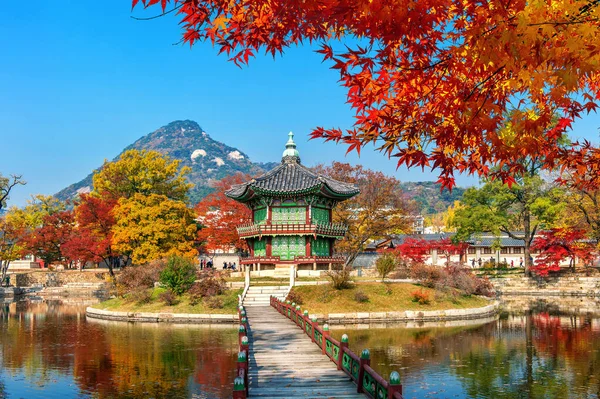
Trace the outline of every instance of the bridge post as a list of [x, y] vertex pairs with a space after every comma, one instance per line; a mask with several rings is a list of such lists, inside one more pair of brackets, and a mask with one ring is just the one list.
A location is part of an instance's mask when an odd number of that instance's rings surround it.
[[313, 343], [316, 343], [314, 336], [315, 336], [315, 329], [318, 325], [317, 317], [313, 315], [311, 319], [311, 324], [312, 330], [311, 328], [312, 333], [310, 338]]
[[342, 365], [344, 350], [348, 348], [348, 336], [347, 334], [343, 334], [341, 338], [340, 345], [340, 349], [338, 353], [338, 370], [342, 370]]
[[394, 394], [398, 393], [402, 396], [402, 386], [400, 378], [400, 374], [396, 371], [393, 371], [390, 375], [390, 379], [388, 389], [388, 399], [392, 399], [394, 398]]
[[357, 392], [359, 393], [363, 393], [363, 383], [365, 370], [364, 367], [366, 365], [370, 365], [370, 352], [368, 349], [364, 349], [361, 354], [359, 361], [359, 371], [357, 383]]
[[322, 353], [325, 354], [326, 354], [326, 338], [329, 337], [329, 326], [326, 322], [323, 326], [322, 343]]

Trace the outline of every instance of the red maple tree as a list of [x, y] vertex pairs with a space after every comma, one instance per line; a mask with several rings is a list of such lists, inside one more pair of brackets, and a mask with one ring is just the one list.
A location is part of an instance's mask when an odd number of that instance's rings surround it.
[[583, 230], [564, 228], [557, 228], [544, 231], [535, 239], [531, 248], [540, 252], [539, 256], [537, 257], [531, 270], [535, 273], [541, 276], [546, 276], [551, 272], [555, 272], [560, 271], [560, 264], [568, 258], [570, 267], [574, 269], [576, 260], [578, 259], [586, 264], [592, 261], [596, 256], [594, 244], [587, 239], [585, 231]]
[[406, 262], [410, 264], [420, 263], [424, 263], [430, 251], [428, 243], [426, 240], [416, 238], [408, 237], [403, 240], [401, 244], [396, 246], [393, 250], [397, 257]]
[[78, 260], [83, 264], [90, 262], [98, 263], [103, 261], [108, 267], [110, 275], [114, 277], [113, 267], [117, 260], [117, 256], [112, 249], [111, 245], [112, 241], [112, 228], [115, 224], [115, 220], [112, 212], [117, 202], [118, 201], [86, 194], [80, 196], [80, 200], [75, 209], [75, 215], [77, 224], [71, 237], [65, 244], [64, 249], [65, 254], [72, 259]]
[[75, 218], [73, 210], [65, 210], [43, 216], [42, 221], [42, 225], [34, 229], [23, 236], [22, 241], [24, 249], [23, 254], [32, 254], [43, 260], [46, 266], [65, 262], [68, 266], [73, 260], [64, 251], [65, 245], [72, 237], [75, 224]]
[[[245, 64], [258, 53], [281, 54], [286, 48], [314, 42], [320, 43], [320, 54], [339, 75], [341, 84], [347, 89], [347, 100], [355, 112], [354, 127], [346, 129], [316, 127], [311, 136], [348, 144], [348, 151], [357, 150], [368, 144], [376, 144], [387, 156], [396, 158], [399, 165], [436, 168], [440, 170], [439, 182], [446, 186], [454, 185], [454, 171], [498, 177], [510, 184], [523, 171], [522, 158], [541, 156], [549, 169], [559, 165], [579, 170], [589, 168], [600, 171], [600, 152], [596, 147], [575, 143], [565, 151], [560, 144], [562, 135], [574, 120], [596, 109], [600, 100], [600, 69], [597, 33], [599, 28], [598, 1], [582, 0], [548, 3], [536, 3], [523, 0], [484, 3], [471, 0], [396, 0], [310, 0], [300, 1], [278, 0], [141, 0], [146, 7], [160, 4], [164, 12], [176, 11], [180, 15], [184, 42], [209, 41], [237, 65]], [[591, 173], [596, 184], [600, 183], [597, 173]], [[140, 0], [132, 0], [133, 8]]]
[[446, 237], [435, 240], [427, 240], [419, 238], [408, 237], [404, 239], [403, 243], [397, 246], [394, 251], [400, 258], [411, 263], [424, 263], [428, 255], [432, 253], [433, 249], [437, 251], [438, 256], [446, 257], [446, 265], [450, 265], [451, 256], [456, 255], [462, 256], [468, 247], [468, 244], [462, 242], [454, 243], [451, 239]]
[[243, 183], [251, 179], [251, 176], [241, 173], [237, 173], [234, 175], [225, 177], [221, 180], [214, 183], [215, 192], [211, 193], [198, 203], [195, 208], [203, 227], [198, 232], [198, 238], [201, 243], [201, 251], [210, 254], [218, 250], [227, 252], [234, 248], [240, 250], [247, 250], [247, 245], [245, 240], [241, 240], [237, 233], [236, 226], [252, 222], [252, 215], [251, 211], [247, 206], [228, 197], [224, 193], [232, 187], [233, 185]]

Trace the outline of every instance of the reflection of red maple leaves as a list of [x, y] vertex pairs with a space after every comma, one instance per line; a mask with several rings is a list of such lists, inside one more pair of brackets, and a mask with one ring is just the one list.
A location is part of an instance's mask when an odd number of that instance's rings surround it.
[[531, 270], [541, 276], [546, 276], [551, 272], [555, 272], [560, 270], [560, 264], [567, 259], [573, 267], [577, 259], [585, 263], [591, 262], [595, 255], [594, 245], [588, 241], [584, 230], [564, 229], [553, 229], [542, 232], [533, 242], [532, 249], [540, 251], [540, 255], [536, 258], [535, 263]]

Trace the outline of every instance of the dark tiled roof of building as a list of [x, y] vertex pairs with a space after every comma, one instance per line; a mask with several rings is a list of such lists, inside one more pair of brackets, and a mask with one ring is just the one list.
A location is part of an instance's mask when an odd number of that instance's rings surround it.
[[259, 193], [266, 194], [289, 194], [316, 191], [320, 189], [328, 191], [335, 195], [346, 197], [350, 197], [358, 194], [359, 190], [355, 185], [341, 182], [325, 176], [316, 174], [304, 166], [300, 164], [299, 159], [284, 159], [281, 164], [261, 176], [239, 185], [236, 185], [226, 192], [226, 196], [236, 199], [244, 198], [247, 195], [249, 190]]
[[352, 263], [352, 266], [356, 268], [360, 267], [365, 268], [371, 268], [375, 266], [375, 262], [380, 256], [380, 254], [376, 252], [368, 252], [364, 253], [359, 253]]
[[[512, 238], [505, 234], [497, 237], [488, 233], [473, 235], [467, 242], [474, 247], [491, 247], [496, 243], [498, 243], [500, 247], [520, 247], [524, 245], [524, 241], [522, 240]], [[427, 234], [405, 235], [398, 235], [385, 239], [375, 241], [367, 245], [367, 250], [375, 250], [379, 245], [388, 241], [391, 239], [392, 244], [394, 247], [402, 244], [406, 238], [422, 239], [428, 241], [436, 241], [445, 238], [452, 238], [456, 233], [442, 233], [440, 234]], [[514, 232], [513, 234], [517, 236], [521, 236], [523, 232]]]

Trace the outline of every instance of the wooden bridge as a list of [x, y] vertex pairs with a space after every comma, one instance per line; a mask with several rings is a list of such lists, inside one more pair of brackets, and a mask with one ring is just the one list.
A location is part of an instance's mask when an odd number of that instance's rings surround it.
[[269, 307], [240, 308], [239, 313], [240, 319], [238, 367], [236, 379], [234, 383], [234, 398], [345, 398], [402, 399], [402, 387], [398, 373], [393, 371], [389, 382], [377, 374], [370, 366], [370, 355], [368, 350], [364, 350], [359, 357], [349, 349], [347, 336], [345, 334], [340, 342], [330, 337], [327, 324], [320, 327], [315, 319], [309, 319], [307, 310], [302, 313], [299, 306], [281, 301], [272, 296]]

